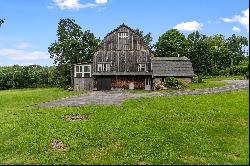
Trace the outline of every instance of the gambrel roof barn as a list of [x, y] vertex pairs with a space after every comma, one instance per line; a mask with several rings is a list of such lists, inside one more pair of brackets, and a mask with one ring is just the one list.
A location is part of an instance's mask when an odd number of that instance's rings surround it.
[[153, 89], [154, 80], [159, 79], [163, 81], [164, 77], [169, 76], [177, 77], [183, 79], [187, 82], [190, 82], [194, 74], [191, 62], [185, 57], [156, 57], [150, 49], [145, 43], [143, 39], [136, 31], [124, 24], [123, 24], [118, 27], [106, 35], [98, 47], [96, 52], [93, 56], [93, 64], [79, 64], [75, 65], [75, 90], [88, 89], [106, 90], [117, 89]]

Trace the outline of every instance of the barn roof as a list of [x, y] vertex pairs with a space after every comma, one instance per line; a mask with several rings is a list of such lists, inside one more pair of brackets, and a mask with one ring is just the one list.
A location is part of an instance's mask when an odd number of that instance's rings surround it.
[[135, 31], [135, 30], [131, 28], [127, 25], [124, 23], [120, 25], [116, 28], [107, 34], [104, 38], [105, 38], [111, 34], [119, 29], [119, 28], [124, 27], [125, 27], [139, 36], [141, 35]]
[[163, 76], [168, 77], [166, 76], [189, 77], [193, 77], [194, 75], [192, 64], [190, 60], [186, 57], [155, 57], [151, 59], [152, 64], [153, 76]]
[[[124, 23], [123, 23], [117, 27], [106, 35], [99, 45], [98, 47], [102, 45], [105, 39], [106, 38], [111, 34], [115, 32], [116, 31], [118, 31], [121, 27], [125, 27], [131, 31], [135, 34], [142, 38], [143, 39], [142, 37], [138, 32], [131, 28], [127, 25]], [[146, 47], [153, 55], [153, 52], [150, 47], [146, 44], [144, 40], [143, 41], [144, 47]]]

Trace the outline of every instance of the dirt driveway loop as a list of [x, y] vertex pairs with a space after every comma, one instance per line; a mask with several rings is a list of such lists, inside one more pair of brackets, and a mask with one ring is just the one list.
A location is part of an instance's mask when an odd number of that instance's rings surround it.
[[177, 92], [162, 92], [140, 93], [127, 93], [119, 91], [109, 91], [105, 92], [101, 91], [95, 91], [88, 93], [82, 94], [78, 96], [75, 96], [62, 99], [48, 102], [37, 105], [35, 106], [38, 107], [45, 107], [66, 106], [73, 106], [94, 105], [116, 105], [122, 103], [124, 100], [142, 97], [161, 96], [185, 95], [189, 95], [204, 94], [220, 92], [236, 90], [245, 88], [249, 88], [249, 80], [224, 80], [222, 81], [228, 84], [226, 86], [211, 88], [192, 90], [188, 90]]

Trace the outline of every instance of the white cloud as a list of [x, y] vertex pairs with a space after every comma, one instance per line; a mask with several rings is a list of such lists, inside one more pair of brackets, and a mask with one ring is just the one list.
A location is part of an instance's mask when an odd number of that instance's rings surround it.
[[18, 44], [17, 47], [19, 49], [25, 49], [30, 47], [28, 43], [24, 42], [22, 42]]
[[242, 30], [238, 27], [235, 26], [231, 29], [236, 32], [240, 32]]
[[87, 3], [83, 4], [79, 2], [81, 1], [77, 0], [53, 0], [56, 5], [61, 9], [63, 10], [64, 9], [74, 9], [87, 8], [96, 6], [96, 4], [94, 3]]
[[188, 31], [193, 31], [201, 29], [203, 26], [203, 24], [199, 23], [196, 21], [192, 21], [190, 22], [183, 22], [179, 24], [177, 24], [174, 28], [174, 29]]
[[[91, 3], [81, 3], [80, 0], [53, 0], [54, 4], [59, 7], [59, 8], [63, 10], [66, 9], [78, 9], [89, 8], [104, 4], [105, 4], [109, 1], [107, 0], [95, 0], [95, 2]], [[51, 5], [46, 7], [49, 9], [53, 9], [53, 6]]]
[[212, 23], [210, 20], [208, 22], [209, 24]]
[[96, 2], [95, 0], [96, 4], [103, 4], [107, 3], [107, 0], [96, 0]]
[[35, 51], [27, 51], [19, 49], [0, 49], [0, 56], [3, 56], [8, 57], [13, 60], [29, 61], [34, 60], [45, 60], [49, 59], [50, 56], [49, 55], [47, 52]]
[[231, 18], [222, 18], [220, 19], [227, 23], [233, 22], [237, 22], [244, 26], [247, 30], [248, 32], [249, 30], [249, 9], [245, 9], [247, 10], [240, 12], [243, 14], [241, 15], [235, 15]]

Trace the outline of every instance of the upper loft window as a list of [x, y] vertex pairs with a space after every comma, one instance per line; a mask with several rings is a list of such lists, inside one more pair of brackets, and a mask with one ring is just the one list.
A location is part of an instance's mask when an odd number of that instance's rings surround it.
[[146, 64], [138, 64], [137, 69], [137, 71], [141, 72], [139, 71], [145, 71], [143, 72], [147, 71], [146, 66]]
[[98, 64], [97, 67], [97, 71], [100, 72], [110, 72], [110, 64]]
[[79, 78], [84, 77], [91, 77], [91, 65], [75, 65], [75, 71], [74, 76], [78, 78], [81, 77]]
[[118, 38], [128, 38], [128, 33], [126, 32], [119, 32], [118, 34]]
[[118, 32], [118, 47], [117, 45], [118, 50], [129, 50], [129, 39], [128, 41], [129, 37], [128, 39], [128, 33], [126, 32]]

